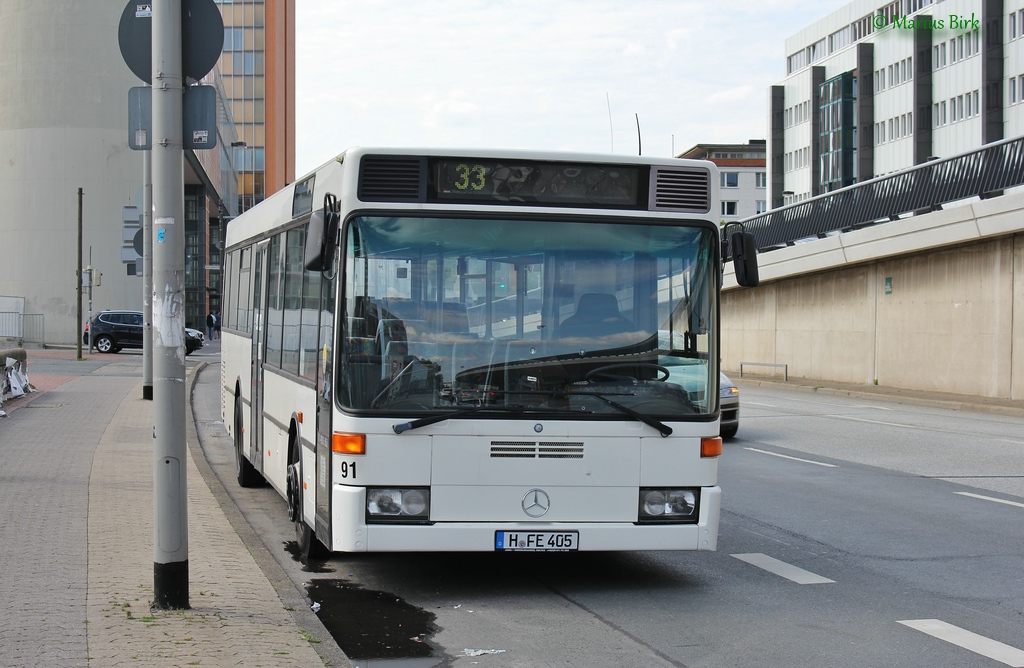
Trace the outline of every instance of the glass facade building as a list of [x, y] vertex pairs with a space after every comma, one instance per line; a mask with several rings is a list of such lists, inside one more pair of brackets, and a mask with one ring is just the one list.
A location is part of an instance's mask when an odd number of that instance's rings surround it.
[[232, 144], [233, 160], [238, 172], [238, 213], [247, 210], [294, 179], [294, 0], [216, 0], [223, 16], [225, 28], [224, 46], [220, 66], [225, 92], [239, 138]]
[[819, 86], [820, 140], [819, 149], [820, 171], [820, 182], [822, 191], [831, 191], [853, 184], [856, 180], [854, 172], [856, 153], [856, 110], [855, 103], [857, 78], [850, 72], [846, 72], [825, 82]]

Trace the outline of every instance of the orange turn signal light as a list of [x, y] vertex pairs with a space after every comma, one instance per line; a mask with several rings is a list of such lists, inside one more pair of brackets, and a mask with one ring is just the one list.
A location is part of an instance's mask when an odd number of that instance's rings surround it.
[[353, 434], [334, 432], [332, 435], [332, 452], [344, 454], [365, 454], [365, 434]]
[[701, 440], [701, 457], [716, 457], [721, 455], [723, 450], [723, 441], [721, 437], [703, 437]]

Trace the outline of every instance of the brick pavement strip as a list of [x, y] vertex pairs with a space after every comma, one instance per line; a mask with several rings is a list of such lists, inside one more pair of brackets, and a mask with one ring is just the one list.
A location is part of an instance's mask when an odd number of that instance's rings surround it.
[[0, 616], [0, 664], [6, 667], [87, 666], [86, 615], [88, 485], [94, 450], [113, 414], [137, 380], [110, 376], [74, 379], [49, 392], [30, 395], [34, 399], [0, 422], [0, 598], [4, 601]]
[[310, 638], [299, 629], [270, 583], [228, 522], [189, 455], [188, 468], [190, 606], [186, 611], [151, 611], [153, 581], [152, 402], [141, 400], [141, 392], [133, 390], [122, 402], [97, 447], [89, 487], [89, 570], [87, 607], [89, 666], [97, 668], [111, 666], [315, 666], [324, 664], [310, 644]]

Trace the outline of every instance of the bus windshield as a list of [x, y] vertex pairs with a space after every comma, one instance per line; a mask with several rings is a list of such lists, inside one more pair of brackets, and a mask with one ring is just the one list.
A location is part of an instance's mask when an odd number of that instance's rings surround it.
[[719, 279], [716, 230], [707, 222], [615, 219], [466, 217], [433, 215], [353, 216], [344, 226], [340, 352], [335, 392], [342, 409], [362, 413], [392, 415], [478, 414], [490, 418], [546, 415], [568, 419], [629, 414], [683, 420], [712, 413], [717, 407], [716, 297]]

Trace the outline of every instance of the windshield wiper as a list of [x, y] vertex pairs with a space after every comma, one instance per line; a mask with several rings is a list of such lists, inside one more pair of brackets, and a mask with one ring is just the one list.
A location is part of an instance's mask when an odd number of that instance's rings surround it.
[[484, 405], [477, 405], [455, 412], [430, 416], [404, 423], [392, 425], [393, 430], [396, 434], [400, 434], [411, 429], [415, 429], [451, 419], [461, 417], [481, 411], [487, 410], [514, 413], [520, 413], [524, 410], [522, 406], [499, 407]]
[[[623, 413], [655, 429], [665, 438], [674, 432], [671, 427], [654, 418], [636, 411], [610, 399], [606, 395], [593, 392], [549, 390], [528, 390], [526, 391], [508, 391], [507, 394], [544, 394], [555, 397], [566, 396], [592, 396], [597, 398]], [[632, 393], [622, 392], [610, 393], [614, 396], [636, 396]]]
[[[593, 396], [603, 401], [614, 408], [638, 421], [650, 426], [658, 431], [662, 437], [667, 437], [673, 433], [673, 429], [655, 418], [645, 415], [612, 400], [601, 394], [592, 392], [523, 391], [510, 391], [506, 394], [547, 394], [555, 396]], [[477, 405], [455, 412], [430, 416], [408, 422], [393, 425], [392, 429], [397, 434], [444, 421], [450, 419], [458, 418], [485, 410], [511, 413], [515, 414], [524, 412], [525, 408], [521, 405], [506, 407], [500, 407], [484, 405]], [[620, 393], [624, 396], [632, 396], [627, 393]]]
[[667, 425], [654, 418], [635, 411], [598, 393], [582, 392], [574, 394], [580, 395], [593, 396], [601, 400], [625, 414], [655, 429], [660, 433], [662, 437], [667, 437], [673, 433], [673, 429]]

